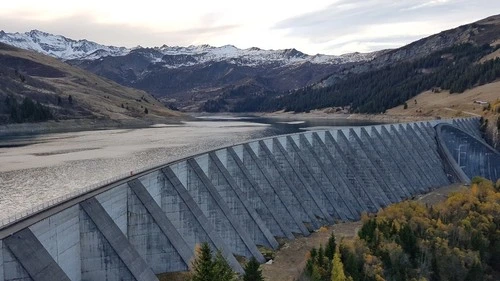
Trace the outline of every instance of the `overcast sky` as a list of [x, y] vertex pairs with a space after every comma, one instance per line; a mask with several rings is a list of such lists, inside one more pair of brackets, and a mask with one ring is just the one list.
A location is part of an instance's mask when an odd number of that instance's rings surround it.
[[328, 54], [339, 54], [351, 52], [365, 52], [398, 47], [431, 34], [500, 13], [500, 0], [337, 0], [276, 1], [270, 0], [191, 0], [161, 1], [143, 0], [139, 1], [107, 0], [13, 0], [3, 2], [0, 11], [0, 28], [8, 32], [23, 32], [36, 29], [76, 39], [87, 39], [109, 45], [132, 47], [137, 45], [146, 46], [206, 44], [217, 46], [231, 44], [240, 48], [259, 47], [265, 49], [295, 48], [309, 54], [323, 53]]

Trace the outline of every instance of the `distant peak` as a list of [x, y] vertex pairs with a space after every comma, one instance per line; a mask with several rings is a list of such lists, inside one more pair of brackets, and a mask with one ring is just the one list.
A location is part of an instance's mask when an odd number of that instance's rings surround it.
[[292, 49], [284, 49], [282, 53], [290, 57], [303, 57], [307, 55], [299, 51], [294, 48], [290, 48]]
[[42, 35], [44, 36], [53, 35], [46, 32], [45, 32], [35, 29], [32, 30], [28, 33], [31, 35]]

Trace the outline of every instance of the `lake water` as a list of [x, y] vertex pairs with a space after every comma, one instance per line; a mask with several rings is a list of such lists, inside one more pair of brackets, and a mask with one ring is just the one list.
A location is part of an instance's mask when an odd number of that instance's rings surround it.
[[144, 167], [164, 164], [187, 156], [253, 139], [310, 130], [332, 128], [346, 126], [355, 126], [377, 124], [364, 121], [345, 119], [316, 119], [300, 120], [246, 117], [226, 117], [211, 116], [200, 118], [193, 122], [187, 122], [181, 125], [156, 125], [150, 128], [90, 131], [41, 135], [0, 140], [0, 220], [17, 212], [23, 211], [66, 194], [120, 175], [125, 175]]

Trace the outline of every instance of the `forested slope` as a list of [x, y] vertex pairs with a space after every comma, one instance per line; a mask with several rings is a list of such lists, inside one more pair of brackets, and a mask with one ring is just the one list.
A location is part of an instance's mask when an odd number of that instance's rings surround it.
[[236, 105], [235, 111], [273, 111], [280, 110], [302, 112], [320, 108], [333, 107], [349, 107], [351, 112], [358, 113], [382, 113], [389, 109], [398, 105], [424, 91], [433, 89], [437, 91], [448, 90], [452, 93], [461, 93], [468, 89], [494, 81], [500, 77], [500, 59], [497, 58], [479, 62], [482, 58], [498, 50], [499, 46], [483, 45], [479, 46], [467, 43], [436, 52], [412, 62], [402, 62], [387, 66], [383, 68], [358, 74], [352, 74], [328, 87], [318, 88], [313, 86], [298, 90], [289, 94], [276, 94], [272, 97], [266, 96], [253, 96]]

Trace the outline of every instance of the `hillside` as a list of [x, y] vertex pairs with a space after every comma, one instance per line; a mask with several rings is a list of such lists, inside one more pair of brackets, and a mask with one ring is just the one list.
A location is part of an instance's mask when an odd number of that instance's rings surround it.
[[452, 93], [461, 93], [468, 89], [489, 83], [500, 77], [500, 61], [499, 57], [500, 41], [500, 16], [499, 15], [437, 34], [420, 40], [398, 49], [389, 51], [379, 55], [371, 61], [355, 65], [350, 69], [346, 69], [343, 75], [336, 74], [317, 84], [288, 93], [279, 92], [272, 95], [253, 95], [235, 106], [234, 111], [271, 111], [282, 110], [300, 112], [329, 107], [341, 107], [346, 108], [355, 113], [381, 113], [391, 108], [402, 104], [422, 92], [433, 89], [438, 92], [448, 90]]
[[[166, 118], [179, 118], [181, 114], [166, 108], [152, 96], [145, 92], [125, 87], [86, 71], [69, 65], [57, 59], [31, 51], [22, 50], [0, 43], [0, 102], [0, 124], [19, 122], [43, 121], [47, 119], [65, 120], [69, 119], [100, 120], [109, 120], [121, 123], [140, 121], [162, 120]], [[50, 118], [38, 118], [36, 112], [32, 117], [18, 111], [33, 108], [48, 109], [51, 114]]]
[[124, 85], [144, 90], [155, 95], [165, 102], [187, 111], [226, 111], [225, 108], [211, 108], [207, 101], [218, 99], [232, 95], [235, 91], [243, 95], [259, 93], [265, 93], [269, 91], [287, 91], [306, 86], [317, 82], [330, 73], [335, 72], [343, 65], [350, 65], [371, 59], [378, 54], [348, 54], [343, 56], [307, 55], [294, 49], [280, 50], [263, 50], [256, 48], [242, 50], [231, 46], [216, 47], [206, 46], [193, 46], [188, 48], [174, 47], [148, 48], [138, 48], [123, 56], [109, 56], [94, 60], [70, 60], [69, 63], [110, 79]]
[[36, 30], [24, 33], [6, 33], [0, 30], [0, 42], [21, 48], [36, 51], [57, 58], [126, 86], [144, 90], [158, 97], [165, 103], [187, 111], [227, 111], [226, 107], [214, 107], [212, 100], [224, 98], [228, 101], [233, 99], [237, 100], [246, 95], [274, 91], [288, 91], [321, 81], [324, 77], [345, 67], [370, 60], [385, 52], [377, 52], [365, 54], [354, 53], [338, 56], [318, 54], [309, 55], [292, 48], [280, 50], [265, 50], [257, 48], [240, 49], [231, 45], [217, 47], [205, 45], [181, 47], [164, 45], [159, 47], [146, 48], [142, 47], [129, 48], [106, 46], [86, 40], [76, 40]]
[[106, 46], [85, 40], [76, 40], [35, 30], [24, 33], [10, 33], [0, 32], [0, 41], [20, 47], [47, 54], [126, 86], [143, 90], [153, 95], [169, 107], [189, 111], [224, 112], [265, 112], [282, 110], [300, 112], [330, 107], [340, 108], [355, 113], [380, 113], [399, 105], [421, 93], [432, 89], [457, 93], [495, 81], [500, 75], [500, 14], [473, 23], [460, 26], [419, 40], [397, 49], [364, 54], [354, 53], [340, 56], [316, 55], [307, 55], [295, 49], [275, 50], [264, 50], [257, 48], [239, 49], [231, 45], [216, 47], [206, 45], [182, 47], [164, 45], [160, 47], [146, 48], [141, 47], [129, 48]]
[[412, 62], [402, 62], [379, 69], [357, 74], [352, 74], [328, 87], [320, 88], [309, 87], [287, 94], [270, 97], [257, 96], [242, 102], [236, 109], [240, 111], [273, 111], [283, 109], [290, 111], [300, 112], [327, 107], [346, 107], [355, 113], [381, 113], [400, 104], [424, 91], [433, 89], [438, 92], [448, 90], [452, 93], [461, 93], [468, 89], [489, 83], [500, 77], [500, 59], [490, 60], [483, 63], [478, 63], [482, 58], [496, 51], [500, 46], [463, 44], [439, 51]]
[[239, 91], [230, 91], [209, 102], [212, 108], [240, 112], [270, 112], [282, 110], [296, 112], [301, 112], [330, 107], [342, 108], [354, 113], [380, 113], [401, 104], [420, 93], [434, 88], [439, 91], [448, 90], [454, 93], [459, 93], [477, 86], [492, 82], [500, 76], [500, 49], [500, 14], [483, 20], [439, 33], [420, 40], [398, 49], [381, 52], [371, 60], [349, 65], [341, 65], [327, 78], [317, 83], [291, 91], [246, 92], [242, 95]]
[[324, 79], [318, 86], [323, 87], [330, 86], [336, 82], [340, 77], [344, 77], [345, 73], [360, 73], [377, 69], [403, 62], [413, 61], [427, 56], [432, 53], [455, 46], [463, 44], [470, 44], [478, 46], [493, 44], [499, 44], [500, 35], [500, 15], [495, 15], [473, 23], [467, 24], [426, 37], [399, 48], [392, 50], [388, 50], [376, 57], [371, 61], [362, 64], [354, 65], [350, 68], [346, 68], [340, 75], [336, 73]]
[[[450, 194], [446, 201], [430, 205], [422, 202], [406, 201], [388, 206], [377, 213], [362, 218], [363, 225], [357, 229], [357, 236], [339, 240], [332, 237], [325, 246], [311, 249], [305, 268], [306, 281], [338, 280], [332, 277], [342, 275], [345, 280], [364, 280], [368, 281], [385, 280], [453, 280], [458, 281], [499, 280], [500, 262], [500, 243], [498, 239], [500, 203], [500, 181], [495, 183], [475, 176], [470, 187]], [[332, 271], [332, 260], [335, 267]]]

